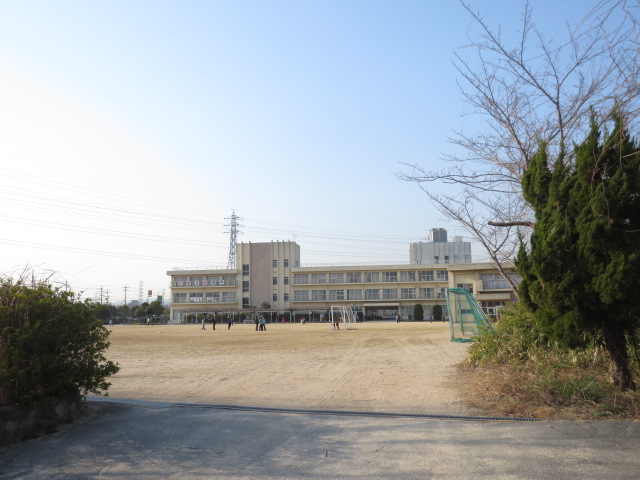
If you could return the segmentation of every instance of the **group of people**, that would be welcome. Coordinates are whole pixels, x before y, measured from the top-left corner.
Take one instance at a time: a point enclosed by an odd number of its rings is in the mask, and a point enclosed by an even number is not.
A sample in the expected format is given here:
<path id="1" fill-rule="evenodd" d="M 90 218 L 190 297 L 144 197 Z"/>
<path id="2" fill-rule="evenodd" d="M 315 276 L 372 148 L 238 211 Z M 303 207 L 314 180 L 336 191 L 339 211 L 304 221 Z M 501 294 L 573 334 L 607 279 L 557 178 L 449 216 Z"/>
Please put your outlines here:
<path id="1" fill-rule="evenodd" d="M 201 322 L 202 326 L 202 330 L 206 330 L 206 323 L 207 317 L 206 313 L 203 317 Z M 216 323 L 215 314 L 212 319 L 212 329 L 215 330 L 216 330 Z"/>
<path id="2" fill-rule="evenodd" d="M 254 318 L 255 325 L 256 327 L 256 331 L 266 331 L 266 320 L 263 315 L 256 315 Z"/>
<path id="3" fill-rule="evenodd" d="M 231 313 L 227 315 L 227 321 L 228 329 L 230 329 L 234 321 L 233 316 Z M 202 328 L 200 329 L 205 330 L 206 330 L 206 326 L 207 316 L 208 315 L 204 314 L 201 321 Z M 212 318 L 212 329 L 216 331 L 216 319 L 215 314 Z"/>

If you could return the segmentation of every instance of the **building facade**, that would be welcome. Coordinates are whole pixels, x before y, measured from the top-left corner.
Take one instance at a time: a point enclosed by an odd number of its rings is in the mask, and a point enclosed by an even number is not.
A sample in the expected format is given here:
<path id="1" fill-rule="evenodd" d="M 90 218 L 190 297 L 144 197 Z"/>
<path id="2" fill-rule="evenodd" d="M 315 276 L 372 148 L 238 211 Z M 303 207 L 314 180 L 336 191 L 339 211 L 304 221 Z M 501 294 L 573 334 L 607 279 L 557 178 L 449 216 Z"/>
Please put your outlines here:
<path id="1" fill-rule="evenodd" d="M 172 322 L 181 322 L 200 314 L 225 316 L 231 312 L 237 319 L 250 318 L 255 311 L 268 313 L 271 319 L 284 317 L 288 321 L 304 316 L 311 320 L 316 320 L 334 305 L 350 306 L 363 320 L 392 319 L 397 313 L 405 320 L 413 320 L 415 304 L 421 304 L 427 319 L 437 304 L 446 311 L 445 293 L 447 288 L 461 287 L 471 291 L 487 314 L 495 315 L 500 307 L 516 297 L 509 284 L 502 278 L 492 263 L 415 263 L 384 265 L 336 265 L 305 267 L 300 263 L 300 246 L 295 242 L 284 242 L 237 243 L 237 269 L 177 269 L 167 272 L 171 279 L 170 318 Z M 505 269 L 515 275 L 512 266 Z"/>

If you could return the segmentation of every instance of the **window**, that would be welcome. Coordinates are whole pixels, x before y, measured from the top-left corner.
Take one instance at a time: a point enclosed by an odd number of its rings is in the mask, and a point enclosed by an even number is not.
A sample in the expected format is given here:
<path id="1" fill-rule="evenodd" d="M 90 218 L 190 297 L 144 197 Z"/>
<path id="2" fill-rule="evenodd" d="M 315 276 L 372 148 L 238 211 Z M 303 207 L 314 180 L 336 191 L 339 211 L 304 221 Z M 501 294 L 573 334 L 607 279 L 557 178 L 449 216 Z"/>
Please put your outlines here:
<path id="1" fill-rule="evenodd" d="M 437 270 L 436 273 L 436 279 L 439 281 L 447 281 L 448 279 L 448 271 L 446 270 Z"/>
<path id="2" fill-rule="evenodd" d="M 245 276 L 249 276 L 249 265 L 247 264 L 243 264 L 242 269 L 242 275 Z"/>
<path id="3" fill-rule="evenodd" d="M 289 283 L 289 277 L 284 277 L 284 285 L 288 285 Z"/>
<path id="4" fill-rule="evenodd" d="M 277 293 L 273 293 L 272 296 L 272 300 L 273 302 L 277 302 L 278 300 L 278 295 Z"/>
<path id="5" fill-rule="evenodd" d="M 236 284 L 236 277 L 231 275 L 226 275 L 222 277 L 222 281 L 224 282 L 224 285 L 231 286 L 235 286 Z"/>
<path id="6" fill-rule="evenodd" d="M 294 301 L 309 301 L 309 291 L 307 290 L 298 290 L 294 292 Z"/>
<path id="7" fill-rule="evenodd" d="M 480 275 L 482 282 L 484 290 L 493 289 L 511 289 L 509 283 L 498 273 L 492 273 L 488 274 L 482 274 Z"/>
<path id="8" fill-rule="evenodd" d="M 416 297 L 416 289 L 414 288 L 402 288 L 401 291 L 401 298 L 404 299 L 415 299 Z"/>
<path id="9" fill-rule="evenodd" d="M 396 289 L 383 289 L 383 299 L 387 300 L 390 299 L 397 299 L 398 297 L 398 290 Z"/>
<path id="10" fill-rule="evenodd" d="M 362 298 L 362 290 L 358 289 L 350 289 L 352 290 L 347 290 L 347 300 L 361 300 Z"/>
<path id="11" fill-rule="evenodd" d="M 272 260 L 272 266 L 273 268 L 277 268 L 278 264 L 278 263 L 277 259 L 273 259 L 275 260 Z"/>
<path id="12" fill-rule="evenodd" d="M 315 274 L 311 274 L 311 283 L 314 284 L 326 284 L 327 282 L 326 277 L 326 273 L 319 273 Z"/>
<path id="13" fill-rule="evenodd" d="M 465 284 L 457 284 L 457 288 L 461 288 L 473 293 L 473 284 L 467 283 Z"/>
<path id="14" fill-rule="evenodd" d="M 416 280 L 416 272 L 414 271 L 401 271 L 400 274 L 400 281 L 405 282 L 412 282 Z"/>
<path id="15" fill-rule="evenodd" d="M 236 303 L 236 292 L 222 292 L 222 302 L 225 303 Z"/>
<path id="16" fill-rule="evenodd" d="M 374 283 L 379 282 L 379 272 L 365 272 L 364 274 L 366 283 Z"/>
<path id="17" fill-rule="evenodd" d="M 380 293 L 378 289 L 366 289 L 365 292 L 365 300 L 372 300 L 379 299 L 380 297 L 379 293 Z"/>
<path id="18" fill-rule="evenodd" d="M 442 287 L 437 289 L 437 297 L 438 299 L 442 299 L 446 297 L 446 288 Z"/>
<path id="19" fill-rule="evenodd" d="M 242 291 L 245 292 L 249 292 L 249 281 L 243 281 L 242 284 Z"/>
<path id="20" fill-rule="evenodd" d="M 206 292 L 206 302 L 209 303 L 219 303 L 220 301 L 220 292 Z"/>
<path id="21" fill-rule="evenodd" d="M 439 264 L 439 256 L 434 256 L 434 264 Z"/>
<path id="22" fill-rule="evenodd" d="M 286 267 L 284 268 L 289 267 L 289 261 L 288 259 L 284 259 L 284 267 Z"/>
<path id="23" fill-rule="evenodd" d="M 284 293 L 284 301 L 287 302 L 289 301 L 289 295 L 288 293 Z"/>
<path id="24" fill-rule="evenodd" d="M 347 283 L 360 283 L 361 279 L 360 281 L 361 276 L 360 272 L 348 272 L 347 275 Z"/>
<path id="25" fill-rule="evenodd" d="M 398 278 L 397 277 L 397 272 L 383 272 L 383 281 L 386 282 L 397 282 Z"/>
<path id="26" fill-rule="evenodd" d="M 419 271 L 418 273 L 419 281 L 434 281 L 434 272 L 432 271 Z"/>
<path id="27" fill-rule="evenodd" d="M 329 273 L 329 283 L 334 283 L 332 284 L 339 283 L 344 283 L 343 278 L 343 273 Z"/>
<path id="28" fill-rule="evenodd" d="M 449 256 L 445 256 L 444 259 L 445 259 L 445 263 L 448 264 L 449 262 Z"/>
<path id="29" fill-rule="evenodd" d="M 434 299 L 435 297 L 435 289 L 433 288 L 419 288 L 418 291 L 418 298 L 421 299 Z"/>
<path id="30" fill-rule="evenodd" d="M 326 299 L 326 290 L 312 290 L 312 300 L 315 301 L 325 301 Z"/>
<path id="31" fill-rule="evenodd" d="M 243 308 L 248 308 L 250 306 L 249 303 L 249 298 L 247 297 L 243 297 L 242 300 L 242 304 Z"/>
<path id="32" fill-rule="evenodd" d="M 203 301 L 203 293 L 201 292 L 191 292 L 190 295 L 189 302 L 192 303 L 202 303 Z"/>
<path id="33" fill-rule="evenodd" d="M 277 285 L 278 283 L 278 278 L 276 277 L 272 277 L 272 283 L 273 285 Z"/>
<path id="34" fill-rule="evenodd" d="M 344 290 L 329 290 L 329 300 L 344 300 Z"/>
<path id="35" fill-rule="evenodd" d="M 301 284 L 308 284 L 309 282 L 309 278 L 308 274 L 294 274 L 294 284 L 298 285 Z"/>
<path id="36" fill-rule="evenodd" d="M 174 303 L 186 303 L 187 299 L 186 293 L 174 293 Z"/>

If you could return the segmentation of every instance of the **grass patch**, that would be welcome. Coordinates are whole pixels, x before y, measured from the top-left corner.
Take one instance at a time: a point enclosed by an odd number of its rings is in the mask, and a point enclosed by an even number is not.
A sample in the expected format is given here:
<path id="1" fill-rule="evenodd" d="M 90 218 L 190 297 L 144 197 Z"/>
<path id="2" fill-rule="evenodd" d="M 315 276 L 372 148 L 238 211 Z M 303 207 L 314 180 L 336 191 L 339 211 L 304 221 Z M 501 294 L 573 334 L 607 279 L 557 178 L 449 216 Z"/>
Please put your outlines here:
<path id="1" fill-rule="evenodd" d="M 589 347 L 578 350 L 563 349 L 536 332 L 532 317 L 522 307 L 514 306 L 504 311 L 499 323 L 494 330 L 486 330 L 470 348 L 468 362 L 460 367 L 467 380 L 466 395 L 473 407 L 492 411 L 504 416 L 575 419 L 615 418 L 640 419 L 640 392 L 620 391 L 609 382 L 609 362 L 605 351 L 594 340 Z M 640 369 L 635 357 L 632 366 L 635 383 L 640 386 Z"/>

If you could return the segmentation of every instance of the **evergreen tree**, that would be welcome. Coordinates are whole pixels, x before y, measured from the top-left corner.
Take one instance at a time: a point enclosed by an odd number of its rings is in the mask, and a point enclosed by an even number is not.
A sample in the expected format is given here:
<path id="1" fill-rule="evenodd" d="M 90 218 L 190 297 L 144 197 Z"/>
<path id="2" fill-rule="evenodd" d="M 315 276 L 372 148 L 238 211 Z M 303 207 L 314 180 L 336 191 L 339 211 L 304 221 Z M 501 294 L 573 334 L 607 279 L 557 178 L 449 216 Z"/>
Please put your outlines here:
<path id="1" fill-rule="evenodd" d="M 414 317 L 415 321 L 423 321 L 424 319 L 424 310 L 422 305 L 417 303 L 414 307 Z"/>
<path id="2" fill-rule="evenodd" d="M 536 220 L 529 251 L 521 244 L 517 265 L 522 278 L 520 289 L 521 300 L 533 311 L 538 325 L 546 335 L 570 347 L 579 346 L 595 335 L 602 338 L 610 358 L 612 383 L 624 389 L 636 389 L 630 369 L 626 338 L 636 335 L 640 324 L 640 229 L 640 155 L 636 144 L 625 129 L 622 114 L 613 112 L 613 130 L 602 135 L 592 115 L 590 132 L 583 143 L 575 147 L 575 165 L 564 165 L 562 153 L 550 169 L 545 146 L 541 145 L 523 176 L 522 186 L 525 198 L 535 210 Z"/>

